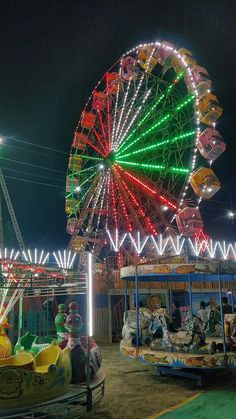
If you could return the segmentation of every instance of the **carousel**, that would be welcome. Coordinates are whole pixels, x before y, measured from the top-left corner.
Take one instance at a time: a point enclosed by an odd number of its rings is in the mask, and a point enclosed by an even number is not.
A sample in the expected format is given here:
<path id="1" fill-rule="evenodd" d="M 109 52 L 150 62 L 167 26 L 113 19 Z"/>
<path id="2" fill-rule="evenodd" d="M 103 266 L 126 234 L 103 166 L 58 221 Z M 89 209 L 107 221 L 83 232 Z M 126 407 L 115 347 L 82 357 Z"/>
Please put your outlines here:
<path id="1" fill-rule="evenodd" d="M 236 276 L 236 262 L 202 261 L 197 260 L 186 263 L 174 263 L 174 258 L 168 262 L 160 261 L 121 268 L 121 276 L 125 282 L 125 296 L 126 308 L 122 333 L 123 338 L 120 344 L 120 353 L 126 357 L 139 360 L 156 366 L 161 374 L 170 374 L 186 376 L 197 380 L 200 385 L 202 381 L 202 374 L 208 371 L 230 370 L 236 367 L 236 313 L 234 313 L 234 304 L 228 304 L 233 302 L 233 293 Z M 140 289 L 149 283 L 160 285 L 164 299 L 164 305 L 161 301 L 160 294 L 148 295 L 144 304 Z M 180 302 L 180 293 L 176 294 L 176 289 L 182 289 L 182 295 L 188 299 L 187 312 L 181 312 Z M 129 311 L 128 300 L 131 304 L 131 294 L 133 298 L 133 306 Z M 198 296 L 199 307 L 196 312 L 196 296 Z M 200 301 L 203 296 L 207 301 Z M 174 293 L 178 297 L 173 297 Z"/>
<path id="2" fill-rule="evenodd" d="M 1 258 L 1 266 L 0 341 L 0 418 L 35 417 L 57 412 L 68 414 L 73 411 L 77 418 L 91 410 L 94 404 L 100 400 L 104 392 L 104 375 L 100 368 L 101 364 L 101 352 L 93 337 L 92 283 L 93 277 L 92 256 L 90 252 L 87 256 L 87 271 L 83 273 L 46 264 L 42 264 L 7 258 Z M 70 294 L 70 304 L 57 304 L 58 312 L 54 320 L 54 333 L 40 337 L 32 333 L 32 330 L 25 330 L 23 318 L 24 314 L 24 301 L 31 300 L 33 307 L 39 297 L 47 301 L 46 296 L 61 297 Z M 79 294 L 84 295 L 87 302 L 85 323 L 79 312 L 79 306 L 77 300 Z M 14 328 L 14 324 L 10 324 L 14 310 L 17 315 L 18 327 L 17 339 L 9 332 Z"/>

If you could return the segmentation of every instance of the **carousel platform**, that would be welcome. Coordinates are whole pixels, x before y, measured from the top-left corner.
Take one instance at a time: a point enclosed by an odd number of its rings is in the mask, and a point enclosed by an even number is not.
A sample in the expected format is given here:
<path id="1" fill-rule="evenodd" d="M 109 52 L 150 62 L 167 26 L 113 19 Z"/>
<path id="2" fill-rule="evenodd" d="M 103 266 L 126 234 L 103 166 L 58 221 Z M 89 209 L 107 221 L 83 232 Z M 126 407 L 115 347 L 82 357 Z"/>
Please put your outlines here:
<path id="1" fill-rule="evenodd" d="M 236 353 L 228 352 L 225 356 L 223 353 L 207 354 L 200 354 L 184 352 L 175 352 L 160 350 L 152 350 L 147 346 L 142 346 L 138 348 L 130 346 L 121 341 L 120 346 L 120 354 L 128 358 L 134 359 L 154 365 L 158 367 L 163 367 L 164 366 L 173 368 L 216 369 L 236 368 Z"/>
<path id="2" fill-rule="evenodd" d="M 24 419 L 44 417 L 53 417 L 60 413 L 60 418 L 67 418 L 71 415 L 77 418 L 85 416 L 102 398 L 104 394 L 105 382 L 105 375 L 101 369 L 91 381 L 89 388 L 87 387 L 86 383 L 82 384 L 72 385 L 69 386 L 69 390 L 63 395 L 41 404 L 28 407 L 26 406 L 16 410 L 11 406 L 9 400 L 9 409 L 4 408 L 4 410 L 0 410 L 0 418 L 2 419 L 19 418 Z"/>

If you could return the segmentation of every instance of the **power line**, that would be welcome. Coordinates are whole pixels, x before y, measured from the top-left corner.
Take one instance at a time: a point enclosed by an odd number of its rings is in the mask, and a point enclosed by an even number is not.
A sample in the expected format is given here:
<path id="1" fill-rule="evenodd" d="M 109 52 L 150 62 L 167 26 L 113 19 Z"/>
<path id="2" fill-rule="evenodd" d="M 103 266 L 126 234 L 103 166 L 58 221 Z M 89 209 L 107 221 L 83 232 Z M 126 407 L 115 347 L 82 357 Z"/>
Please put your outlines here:
<path id="1" fill-rule="evenodd" d="M 34 167 L 50 171 L 59 172 L 57 173 L 67 174 L 65 173 L 67 172 L 63 171 L 56 169 L 49 168 L 33 164 L 23 162 L 15 160 L 2 157 L 0 157 L 0 159 L 16 163 L 32 167 Z"/>
<path id="2" fill-rule="evenodd" d="M 63 179 L 54 178 L 54 176 L 48 176 L 32 173 L 27 172 L 15 169 L 10 168 L 2 167 L 2 170 L 7 171 L 11 171 L 17 173 L 23 174 L 27 176 L 31 176 L 32 178 L 32 176 L 44 178 L 58 181 L 63 182 L 64 182 L 64 176 Z"/>
<path id="3" fill-rule="evenodd" d="M 61 153 L 67 155 L 69 155 L 69 153 L 65 151 L 60 150 L 52 148 L 53 147 L 44 146 L 39 144 L 26 141 L 17 138 L 6 136 L 3 135 L 3 139 L 4 138 L 14 141 L 29 145 L 30 145 L 44 149 L 49 150 L 55 152 Z"/>
<path id="4" fill-rule="evenodd" d="M 5 175 L 4 177 L 7 178 L 15 180 L 20 181 L 36 184 L 38 184 L 46 186 L 53 187 L 61 189 L 65 189 L 64 187 L 52 184 L 45 183 L 43 182 L 33 181 L 21 178 L 18 178 L 10 176 Z"/>
<path id="5" fill-rule="evenodd" d="M 44 153 L 39 151 L 26 149 L 26 148 L 15 146 L 11 144 L 6 143 L 5 142 L 4 147 L 9 147 L 22 151 L 30 153 L 34 153 L 38 155 L 41 155 L 46 156 L 51 158 L 52 156 L 49 154 Z M 57 156 L 57 160 L 58 158 L 60 159 L 64 159 L 68 158 L 69 154 L 69 152 L 67 156 Z"/>

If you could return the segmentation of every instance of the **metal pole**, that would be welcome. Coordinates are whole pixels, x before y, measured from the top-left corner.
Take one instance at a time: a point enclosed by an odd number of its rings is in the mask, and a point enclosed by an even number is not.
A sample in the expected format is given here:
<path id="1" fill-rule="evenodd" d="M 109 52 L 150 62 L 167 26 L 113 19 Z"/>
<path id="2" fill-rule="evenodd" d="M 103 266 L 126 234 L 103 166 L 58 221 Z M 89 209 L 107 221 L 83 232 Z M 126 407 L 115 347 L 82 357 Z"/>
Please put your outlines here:
<path id="1" fill-rule="evenodd" d="M 23 333 L 23 294 L 19 299 L 19 309 L 18 326 L 18 342 Z"/>
<path id="2" fill-rule="evenodd" d="M 127 300 L 127 280 L 125 280 L 125 312 L 127 312 L 127 305 L 128 307 Z"/>
<path id="3" fill-rule="evenodd" d="M 231 301 L 232 309 L 232 313 L 234 313 L 234 302 L 233 289 L 231 292 Z"/>
<path id="4" fill-rule="evenodd" d="M 138 273 L 137 264 L 135 267 L 135 287 L 136 293 L 135 297 L 136 305 L 136 347 L 139 348 L 139 304 L 138 287 Z"/>
<path id="5" fill-rule="evenodd" d="M 2 209 L 2 193 L 0 188 L 0 249 L 4 250 L 4 239 L 3 226 Z"/>
<path id="6" fill-rule="evenodd" d="M 225 337 L 224 320 L 224 316 L 222 302 L 222 284 L 220 270 L 220 265 L 218 262 L 218 278 L 219 290 L 220 308 L 221 315 L 222 327 L 223 346 L 223 350 L 224 354 L 225 355 L 227 351 L 226 346 Z"/>
<path id="7" fill-rule="evenodd" d="M 92 281 L 92 254 L 88 252 L 87 259 L 87 267 L 88 265 L 87 272 L 87 411 L 91 411 L 92 407 L 92 394 L 90 386 L 90 335 L 92 332 L 91 321 L 92 323 L 91 313 L 92 307 L 90 307 L 90 306 L 92 299 L 92 287 L 91 289 Z"/>
<path id="8" fill-rule="evenodd" d="M 189 273 L 188 277 L 189 281 L 189 303 L 191 315 L 191 319 L 193 314 L 192 309 L 192 285 L 191 276 Z"/>

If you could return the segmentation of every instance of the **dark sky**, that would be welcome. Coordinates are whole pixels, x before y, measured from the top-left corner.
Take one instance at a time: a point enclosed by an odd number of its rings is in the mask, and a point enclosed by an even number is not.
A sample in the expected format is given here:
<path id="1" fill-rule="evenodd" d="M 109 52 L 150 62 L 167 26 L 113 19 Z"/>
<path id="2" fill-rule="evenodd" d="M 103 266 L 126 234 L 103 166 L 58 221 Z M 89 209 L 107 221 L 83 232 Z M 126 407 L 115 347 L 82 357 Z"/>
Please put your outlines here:
<path id="1" fill-rule="evenodd" d="M 222 182 L 222 189 L 211 202 L 204 203 L 202 211 L 207 231 L 214 237 L 234 238 L 236 228 L 225 218 L 225 210 L 230 207 L 230 188 L 233 202 L 236 208 L 235 126 L 236 64 L 236 6 L 234 1 L 213 0 L 156 0 L 134 1 L 94 0 L 61 0 L 5 1 L 1 0 L 0 31 L 0 132 L 3 136 L 16 138 L 68 152 L 71 144 L 74 130 L 82 109 L 93 87 L 97 81 L 121 54 L 135 45 L 146 41 L 167 40 L 179 47 L 185 47 L 191 50 L 200 64 L 208 69 L 213 81 L 213 88 L 225 110 L 217 126 L 228 145 L 227 152 L 214 164 L 214 170 Z M 7 183 L 26 244 L 30 246 L 63 247 L 67 244 L 68 237 L 65 231 L 64 198 L 64 190 L 6 178 Z M 1 157 L 18 160 L 64 171 L 67 167 L 67 158 L 62 154 L 32 147 L 25 151 L 4 144 L 1 149 Z M 4 160 L 0 160 L 5 175 L 44 182 L 63 186 L 65 177 L 63 173 L 43 170 L 21 165 Z M 22 143 L 7 140 L 6 143 L 26 149 Z M 10 171 L 9 168 L 30 173 L 32 177 L 16 172 Z M 46 154 L 36 154 L 36 150 Z M 35 173 L 41 176 L 36 178 Z"/>

